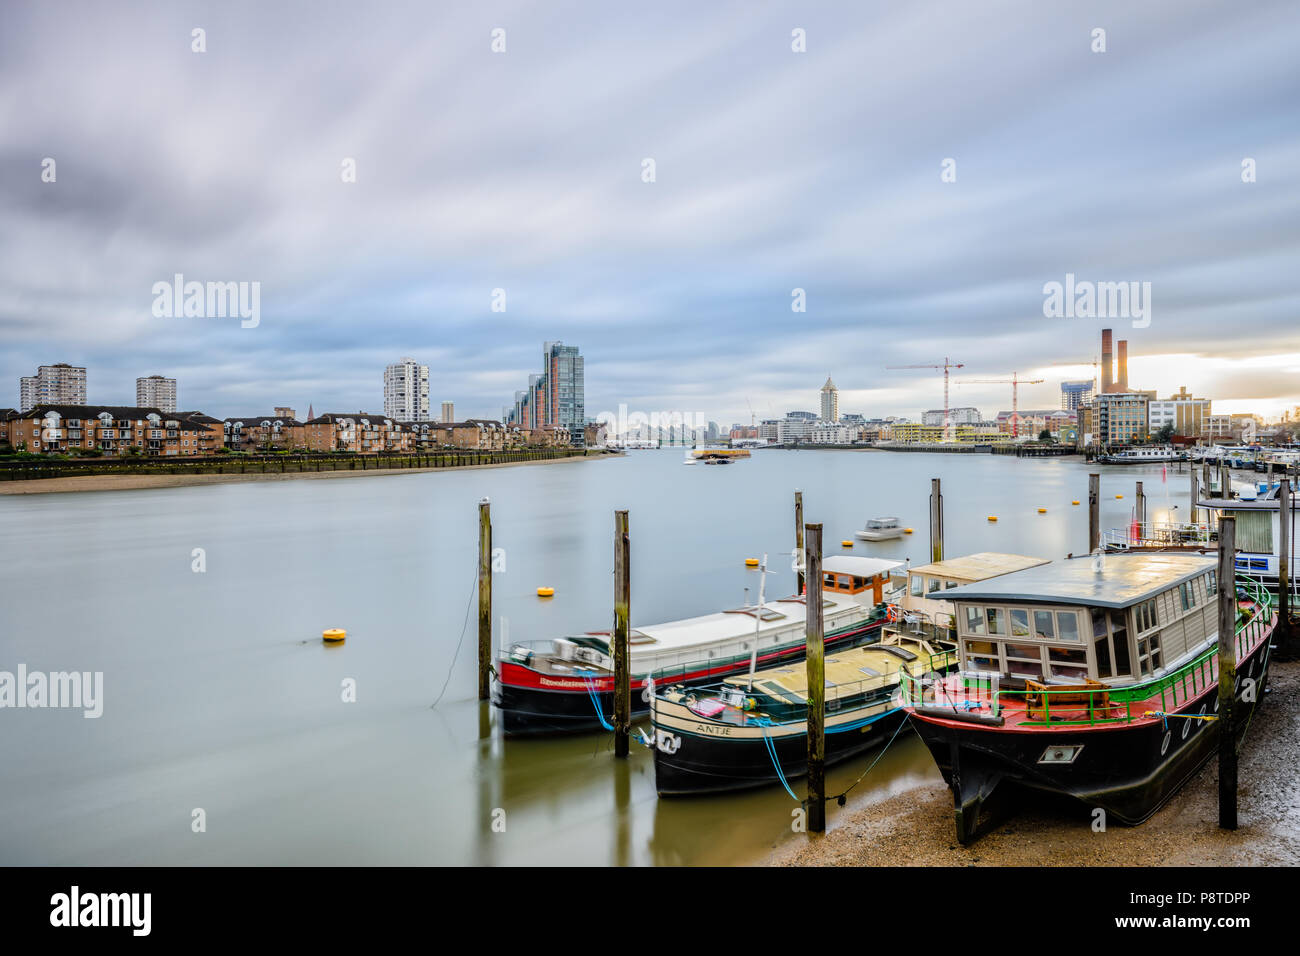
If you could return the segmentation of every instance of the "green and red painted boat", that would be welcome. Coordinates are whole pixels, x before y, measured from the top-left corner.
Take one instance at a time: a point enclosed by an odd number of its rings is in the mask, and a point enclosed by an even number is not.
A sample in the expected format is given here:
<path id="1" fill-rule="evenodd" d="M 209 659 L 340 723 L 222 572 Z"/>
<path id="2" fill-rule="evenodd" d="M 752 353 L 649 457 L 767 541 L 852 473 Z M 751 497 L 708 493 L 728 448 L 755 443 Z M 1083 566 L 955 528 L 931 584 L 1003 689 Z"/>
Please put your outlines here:
<path id="1" fill-rule="evenodd" d="M 1063 795 L 1124 825 L 1138 825 L 1150 817 L 1215 753 L 1221 729 L 1218 720 L 1218 589 L 1216 557 L 1191 553 L 1143 552 L 1067 559 L 942 592 L 956 607 L 959 667 L 954 674 L 929 683 L 902 671 L 900 687 L 903 705 L 953 793 L 958 839 L 968 844 L 1027 792 Z M 1235 583 L 1237 618 L 1233 643 L 1237 674 L 1231 731 L 1240 745 L 1265 690 L 1276 618 L 1271 592 L 1259 581 L 1239 574 Z"/>

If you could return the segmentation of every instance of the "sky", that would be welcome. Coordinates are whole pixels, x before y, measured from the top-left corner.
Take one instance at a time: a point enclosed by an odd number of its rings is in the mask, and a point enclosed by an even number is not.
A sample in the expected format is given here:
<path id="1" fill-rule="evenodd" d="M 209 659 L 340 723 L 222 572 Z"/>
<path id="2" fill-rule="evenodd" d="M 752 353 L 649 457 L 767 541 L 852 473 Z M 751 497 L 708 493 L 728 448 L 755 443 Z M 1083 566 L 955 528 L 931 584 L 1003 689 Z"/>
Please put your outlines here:
<path id="1" fill-rule="evenodd" d="M 832 375 L 845 413 L 912 416 L 942 405 L 942 373 L 886 367 L 955 361 L 951 404 L 1009 409 L 1011 388 L 962 380 L 1044 378 L 1021 389 L 1020 408 L 1058 406 L 1060 380 L 1093 377 L 1103 326 L 1129 341 L 1131 385 L 1170 394 L 1183 384 L 1224 412 L 1276 413 L 1300 400 L 1300 6 L 1287 2 L 1019 2 L 669 3 L 3 2 L 0 6 L 0 405 L 18 404 L 18 378 L 55 361 L 87 366 L 89 402 L 131 405 L 137 375 L 177 377 L 180 407 L 222 416 L 267 413 L 273 407 L 382 411 L 382 368 L 408 355 L 430 366 L 431 404 L 454 400 L 458 417 L 497 417 L 540 366 L 544 340 L 578 345 L 585 357 L 586 411 L 684 411 L 727 424 L 818 407 L 818 388 Z M 1151 283 L 1149 325 L 1122 318 L 1045 316 L 1045 283 L 1076 281 Z M 155 282 L 259 282 L 260 314 L 255 328 L 232 317 L 155 315 Z M 807 311 L 793 311 L 793 289 L 803 289 Z"/>

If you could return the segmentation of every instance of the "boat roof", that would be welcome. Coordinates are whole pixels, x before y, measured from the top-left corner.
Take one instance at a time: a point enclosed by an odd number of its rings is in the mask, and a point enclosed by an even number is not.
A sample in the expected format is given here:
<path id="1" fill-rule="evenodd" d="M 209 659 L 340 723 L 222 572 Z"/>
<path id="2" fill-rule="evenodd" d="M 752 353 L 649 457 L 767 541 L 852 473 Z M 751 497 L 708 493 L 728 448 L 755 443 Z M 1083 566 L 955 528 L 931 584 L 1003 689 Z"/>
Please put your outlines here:
<path id="1" fill-rule="evenodd" d="M 630 636 L 630 650 L 633 656 L 707 645 L 755 634 L 756 605 L 676 621 L 634 628 Z M 806 605 L 802 597 L 793 595 L 785 598 L 764 600 L 764 617 L 757 630 L 760 634 L 802 623 L 806 620 Z M 824 615 L 862 605 L 822 591 Z"/>
<path id="2" fill-rule="evenodd" d="M 911 573 L 922 573 L 950 579 L 963 579 L 973 583 L 993 577 L 1049 563 L 1049 559 L 1008 553 L 980 552 L 910 568 Z"/>
<path id="3" fill-rule="evenodd" d="M 1094 559 L 1090 556 L 1070 558 L 999 576 L 988 581 L 960 586 L 943 592 L 944 599 L 952 601 L 994 601 L 1060 603 L 1124 609 L 1217 567 L 1218 557 L 1186 553 L 1107 553 L 1101 572 L 1093 570 Z"/>
<path id="4" fill-rule="evenodd" d="M 867 681 L 882 686 L 894 683 L 900 666 L 906 665 L 910 673 L 919 674 L 929 667 L 929 654 L 938 650 L 921 640 L 906 640 L 894 645 L 875 644 L 833 652 L 824 659 L 824 669 L 827 701 L 862 692 Z M 809 688 L 806 663 L 802 661 L 759 670 L 752 677 L 755 689 L 794 704 L 806 704 Z M 728 677 L 724 683 L 743 687 L 750 683 L 749 674 Z"/>
<path id="5" fill-rule="evenodd" d="M 868 578 L 885 573 L 901 566 L 904 562 L 878 558 L 859 557 L 846 555 L 837 555 L 823 558 L 822 571 L 840 574 L 848 574 Z"/>

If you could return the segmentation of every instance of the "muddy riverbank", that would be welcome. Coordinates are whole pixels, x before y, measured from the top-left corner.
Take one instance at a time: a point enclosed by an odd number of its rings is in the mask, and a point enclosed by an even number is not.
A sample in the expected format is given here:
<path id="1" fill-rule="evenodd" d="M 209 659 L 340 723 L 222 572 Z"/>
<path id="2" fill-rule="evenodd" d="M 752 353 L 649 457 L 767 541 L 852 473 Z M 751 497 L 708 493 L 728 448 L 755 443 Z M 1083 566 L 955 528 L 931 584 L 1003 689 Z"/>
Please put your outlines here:
<path id="1" fill-rule="evenodd" d="M 1274 664 L 1270 670 L 1269 691 L 1248 732 L 1239 763 L 1239 830 L 1230 833 L 1217 829 L 1217 763 L 1213 760 L 1147 823 L 1134 829 L 1115 825 L 1102 832 L 1093 832 L 1087 811 L 1036 805 L 1004 820 L 970 847 L 963 847 L 955 840 L 951 791 L 942 786 L 924 786 L 839 817 L 831 806 L 826 835 L 788 844 L 772 854 L 766 862 L 776 865 L 848 866 L 928 865 L 1053 866 L 1244 866 L 1300 864 L 1300 680 L 1300 664 Z"/>

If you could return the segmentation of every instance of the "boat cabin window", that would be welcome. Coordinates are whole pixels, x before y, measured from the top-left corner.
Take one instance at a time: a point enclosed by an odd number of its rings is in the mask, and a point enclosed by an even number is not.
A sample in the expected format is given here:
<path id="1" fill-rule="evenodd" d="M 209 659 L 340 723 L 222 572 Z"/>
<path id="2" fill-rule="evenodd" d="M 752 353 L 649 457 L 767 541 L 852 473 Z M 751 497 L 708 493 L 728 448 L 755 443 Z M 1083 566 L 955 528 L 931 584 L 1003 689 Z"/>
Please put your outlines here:
<path id="1" fill-rule="evenodd" d="M 823 589 L 843 593 L 858 593 L 868 588 L 871 584 L 872 579 L 844 574 L 839 574 L 831 572 L 824 572 Z"/>
<path id="2" fill-rule="evenodd" d="M 944 586 L 945 590 L 955 588 L 959 586 L 959 582 L 951 580 L 946 580 Z"/>
<path id="3" fill-rule="evenodd" d="M 999 672 L 1008 676 L 1076 682 L 1089 676 L 1088 646 L 1080 640 L 1077 613 L 1072 611 L 1024 607 L 991 607 L 963 605 L 960 612 L 963 665 L 968 670 Z"/>
<path id="4" fill-rule="evenodd" d="M 923 596 L 925 592 L 924 583 L 924 578 L 919 575 L 913 575 L 909 577 L 910 587 L 910 596 L 919 597 Z"/>

